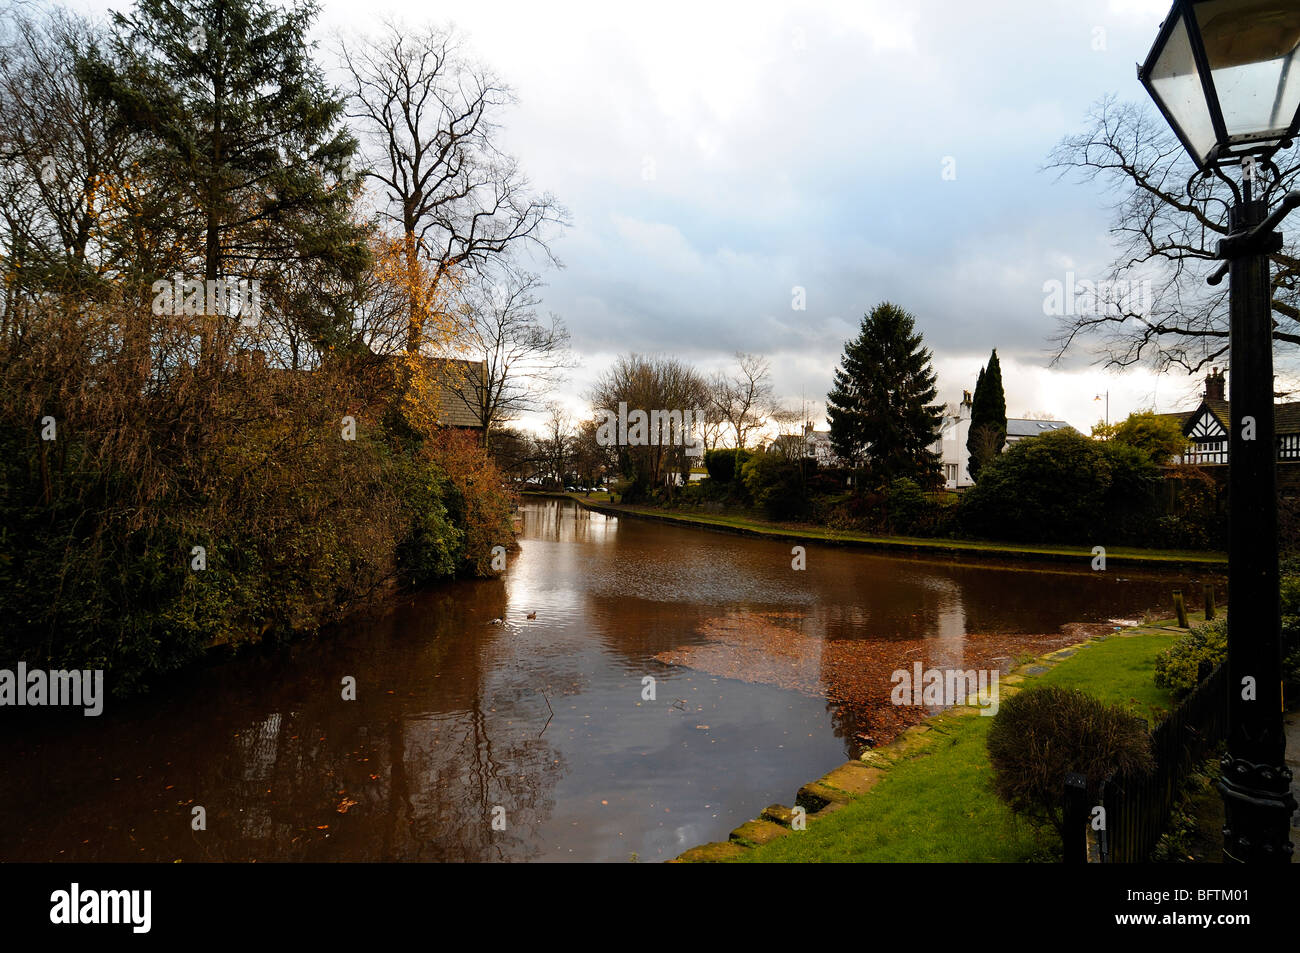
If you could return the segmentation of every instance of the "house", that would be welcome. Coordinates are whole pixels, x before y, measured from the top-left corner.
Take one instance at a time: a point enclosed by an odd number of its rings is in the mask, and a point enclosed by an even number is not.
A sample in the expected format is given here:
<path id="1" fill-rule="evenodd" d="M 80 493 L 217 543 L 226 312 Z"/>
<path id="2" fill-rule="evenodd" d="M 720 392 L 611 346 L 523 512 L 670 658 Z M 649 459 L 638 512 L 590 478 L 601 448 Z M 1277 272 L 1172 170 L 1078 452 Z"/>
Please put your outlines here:
<path id="1" fill-rule="evenodd" d="M 483 428 L 477 403 L 487 384 L 487 362 L 447 358 L 420 357 L 430 371 L 430 378 L 438 393 L 440 406 L 437 421 L 438 425 L 482 432 Z M 260 349 L 242 349 L 235 354 L 237 368 L 243 373 L 257 372 L 262 373 L 268 370 L 267 351 Z M 392 384 L 395 354 L 370 354 L 367 359 L 367 367 L 378 370 L 377 387 Z M 297 375 L 311 373 L 311 369 L 304 367 L 289 368 L 275 367 L 269 369 L 272 374 L 291 378 Z"/>
<path id="2" fill-rule="evenodd" d="M 966 446 L 969 434 L 972 400 L 971 391 L 963 391 L 963 397 L 954 414 L 945 414 L 942 422 L 940 439 L 932 449 L 940 454 L 945 487 L 952 489 L 974 485 L 967 468 L 969 456 Z"/>
<path id="3" fill-rule="evenodd" d="M 1224 465 L 1229 462 L 1229 429 L 1231 425 L 1230 406 L 1226 396 L 1226 381 L 1223 371 L 1215 367 L 1205 379 L 1205 389 L 1200 403 L 1193 410 L 1158 415 L 1164 418 L 1176 420 L 1180 424 L 1183 434 L 1191 444 L 1188 450 L 1170 462 L 1206 466 Z M 1300 461 L 1300 401 L 1274 404 L 1274 419 L 1277 444 L 1277 460 L 1281 463 L 1292 463 Z"/>
<path id="4" fill-rule="evenodd" d="M 814 430 L 811 425 L 805 424 L 802 440 L 798 434 L 782 434 L 760 444 L 757 449 L 761 452 L 777 452 L 789 460 L 812 459 L 821 467 L 836 467 L 842 465 L 842 461 L 834 451 L 829 438 L 829 432 Z"/>
<path id="5" fill-rule="evenodd" d="M 932 448 L 941 455 L 945 486 L 949 489 L 961 489 L 973 485 L 974 481 L 968 472 L 969 452 L 967 446 L 970 430 L 972 396 L 970 391 L 964 391 L 962 400 L 954 413 L 945 415 L 941 425 L 941 437 Z M 1046 432 L 1071 427 L 1066 421 L 1022 418 L 1007 418 L 1006 446 Z"/>
<path id="6" fill-rule="evenodd" d="M 841 464 L 840 459 L 833 449 L 829 437 L 829 432 L 813 430 L 810 426 L 805 429 L 804 441 L 805 447 L 804 452 L 806 456 L 814 459 L 819 467 L 835 467 Z"/>

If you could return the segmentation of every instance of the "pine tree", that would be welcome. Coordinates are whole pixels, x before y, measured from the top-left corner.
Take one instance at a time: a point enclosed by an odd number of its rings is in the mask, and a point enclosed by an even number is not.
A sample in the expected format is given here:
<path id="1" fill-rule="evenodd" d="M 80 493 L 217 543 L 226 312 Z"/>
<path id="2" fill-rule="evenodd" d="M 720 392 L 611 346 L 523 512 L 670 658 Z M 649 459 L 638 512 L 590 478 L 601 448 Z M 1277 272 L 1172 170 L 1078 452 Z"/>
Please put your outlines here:
<path id="1" fill-rule="evenodd" d="M 171 184 L 168 199 L 186 247 L 193 250 L 192 272 L 208 281 L 234 276 L 278 275 L 279 269 L 310 261 L 319 287 L 339 290 L 360 275 L 368 257 L 364 229 L 352 221 L 352 203 L 360 189 L 360 175 L 350 167 L 359 145 L 344 124 L 344 99 L 326 83 L 307 35 L 318 10 L 310 1 L 284 9 L 261 0 L 137 0 L 131 14 L 113 13 L 112 58 L 91 51 L 79 66 L 89 88 L 111 111 L 111 121 L 140 136 L 142 180 Z"/>
<path id="2" fill-rule="evenodd" d="M 921 334 L 915 331 L 915 317 L 891 303 L 883 302 L 863 318 L 859 336 L 846 344 L 842 360 L 834 375 L 834 387 L 827 400 L 831 443 L 836 453 L 856 466 L 867 465 L 872 480 L 880 486 L 905 476 L 927 485 L 937 481 L 940 457 L 931 447 L 939 439 L 943 406 L 934 403 L 937 379 L 931 364 L 931 352 L 923 346 Z"/>
<path id="3" fill-rule="evenodd" d="M 998 356 L 994 347 L 987 367 L 981 369 L 972 401 L 971 420 L 967 443 L 969 457 L 967 469 L 973 480 L 978 478 L 979 472 L 993 457 L 1000 453 L 1005 443 L 1007 422 L 1005 399 Z"/>

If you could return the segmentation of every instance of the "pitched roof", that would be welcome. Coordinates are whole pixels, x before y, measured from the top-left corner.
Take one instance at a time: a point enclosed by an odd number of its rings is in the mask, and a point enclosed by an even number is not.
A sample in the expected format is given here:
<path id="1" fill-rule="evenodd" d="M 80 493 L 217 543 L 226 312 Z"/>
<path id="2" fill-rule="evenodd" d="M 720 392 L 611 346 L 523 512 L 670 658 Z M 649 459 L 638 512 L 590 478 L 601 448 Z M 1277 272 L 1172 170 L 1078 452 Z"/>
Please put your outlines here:
<path id="1" fill-rule="evenodd" d="M 1180 424 L 1185 436 L 1200 417 L 1204 409 L 1208 409 L 1226 431 L 1231 429 L 1230 401 L 1213 398 L 1202 398 L 1201 402 L 1193 410 L 1181 412 L 1158 414 L 1159 417 L 1176 419 Z M 1280 434 L 1293 434 L 1300 433 L 1300 401 L 1274 404 L 1275 433 Z"/>
<path id="2" fill-rule="evenodd" d="M 486 373 L 486 362 L 455 359 L 438 359 L 432 361 L 439 387 L 440 405 L 439 423 L 445 426 L 481 428 L 482 424 L 478 411 L 472 403 L 475 397 L 474 381 L 483 379 Z"/>
<path id="3" fill-rule="evenodd" d="M 1056 420 L 1043 420 L 1019 418 L 1007 418 L 1006 437 L 1021 437 L 1034 436 L 1044 432 L 1066 428 L 1071 426 L 1068 422 Z"/>

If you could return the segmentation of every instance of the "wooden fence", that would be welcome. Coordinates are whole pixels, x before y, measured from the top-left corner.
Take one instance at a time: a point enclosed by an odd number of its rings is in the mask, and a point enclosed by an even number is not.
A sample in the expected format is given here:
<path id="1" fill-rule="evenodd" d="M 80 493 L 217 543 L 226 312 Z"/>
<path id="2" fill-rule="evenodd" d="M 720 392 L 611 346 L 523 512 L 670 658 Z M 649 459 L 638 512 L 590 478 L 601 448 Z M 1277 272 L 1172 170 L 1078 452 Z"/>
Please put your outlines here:
<path id="1" fill-rule="evenodd" d="M 1145 863 L 1167 827 L 1170 812 L 1183 781 L 1193 769 L 1211 755 L 1227 733 L 1226 666 L 1221 664 L 1162 722 L 1150 733 L 1155 769 L 1147 776 L 1113 777 L 1102 784 L 1101 803 L 1105 810 L 1105 830 L 1098 832 L 1102 863 Z"/>

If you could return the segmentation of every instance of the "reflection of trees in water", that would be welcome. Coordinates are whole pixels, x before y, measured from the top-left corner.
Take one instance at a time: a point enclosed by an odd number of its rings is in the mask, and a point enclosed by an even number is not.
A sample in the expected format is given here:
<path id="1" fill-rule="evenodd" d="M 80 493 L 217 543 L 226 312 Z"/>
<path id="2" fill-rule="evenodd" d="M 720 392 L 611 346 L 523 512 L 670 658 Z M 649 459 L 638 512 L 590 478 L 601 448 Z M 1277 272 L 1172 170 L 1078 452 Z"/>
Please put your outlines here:
<path id="1" fill-rule="evenodd" d="M 374 653 L 342 663 L 319 657 L 320 671 L 351 670 L 372 673 L 359 679 L 363 701 L 340 702 L 333 677 L 314 676 L 284 694 L 316 700 L 299 711 L 283 711 L 249 719 L 226 747 L 228 761 L 215 780 L 218 790 L 208 795 L 209 832 L 196 834 L 209 859 L 414 861 L 524 859 L 540 853 L 539 830 L 554 809 L 553 786 L 566 769 L 561 758 L 540 733 L 548 714 L 546 703 L 529 681 L 503 682 L 498 655 L 510 652 L 511 631 L 499 628 L 465 631 L 464 613 L 447 614 L 460 628 L 444 633 L 439 603 L 433 602 L 433 617 L 417 642 L 395 658 L 380 651 L 403 633 L 380 639 Z M 506 830 L 492 831 L 492 809 L 499 804 L 506 810 Z M 463 651 L 466 639 L 474 640 L 472 651 Z M 486 610 L 502 614 L 503 604 Z"/>
<path id="2" fill-rule="evenodd" d="M 529 500 L 523 507 L 523 538 L 554 542 L 577 542 L 600 541 L 612 535 L 618 521 L 603 514 L 585 509 L 573 501 L 554 499 Z"/>
<path id="3" fill-rule="evenodd" d="M 408 812 L 391 811 L 394 859 L 429 861 L 527 859 L 541 854 L 540 829 L 555 807 L 551 790 L 565 768 L 559 754 L 538 733 L 546 715 L 545 703 L 532 690 L 524 700 L 495 692 L 487 708 L 480 703 L 436 735 L 409 724 L 404 734 L 404 764 L 413 781 Z M 506 830 L 492 830 L 492 812 L 497 805 L 505 809 Z"/>
<path id="4" fill-rule="evenodd" d="M 545 703 L 538 697 L 527 716 L 511 699 L 476 697 L 476 704 L 465 710 L 390 719 L 358 727 L 347 742 L 343 734 L 321 735 L 327 730 L 309 716 L 272 715 L 254 724 L 237 739 L 232 754 L 236 774 L 210 801 L 235 807 L 210 812 L 208 838 L 199 833 L 211 859 L 417 861 L 523 859 L 538 854 L 538 831 L 555 806 L 549 790 L 565 768 L 560 757 L 537 732 L 545 719 Z M 491 829 L 492 808 L 505 807 L 507 826 L 503 832 Z M 234 829 L 235 837 L 225 838 L 222 831 Z"/>

